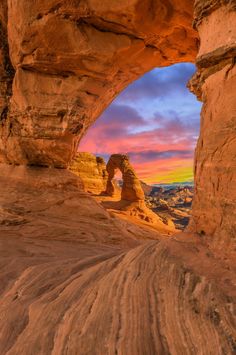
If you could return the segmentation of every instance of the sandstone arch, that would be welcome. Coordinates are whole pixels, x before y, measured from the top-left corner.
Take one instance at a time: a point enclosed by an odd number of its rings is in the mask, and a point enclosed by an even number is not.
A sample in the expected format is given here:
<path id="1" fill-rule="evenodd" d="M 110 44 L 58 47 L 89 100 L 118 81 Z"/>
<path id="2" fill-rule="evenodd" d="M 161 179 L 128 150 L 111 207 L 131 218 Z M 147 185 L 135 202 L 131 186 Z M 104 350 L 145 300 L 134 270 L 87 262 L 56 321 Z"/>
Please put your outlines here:
<path id="1" fill-rule="evenodd" d="M 202 40 L 197 60 L 198 72 L 191 85 L 192 89 L 204 103 L 200 138 L 197 146 L 195 168 L 196 193 L 193 209 L 192 229 L 203 234 L 215 235 L 230 242 L 235 231 L 235 182 L 236 178 L 235 155 L 234 119 L 235 101 L 232 89 L 235 85 L 235 68 L 233 59 L 235 55 L 235 1 L 210 0 L 206 2 L 201 0 L 195 0 L 195 12 L 193 16 L 194 1 L 183 0 L 153 1 L 134 0 L 117 2 L 93 0 L 74 1 L 42 0 L 35 1 L 33 6 L 27 0 L 3 1 L 0 8 L 1 32 L 1 96 L 0 161 L 16 164 L 27 164 L 66 167 L 75 153 L 81 137 L 89 126 L 124 87 L 142 74 L 156 66 L 164 66 L 183 61 L 196 61 L 198 36 L 196 31 L 192 29 L 192 18 Z M 227 17 L 227 26 L 222 22 Z M 8 25 L 8 40 L 6 37 Z M 9 56 L 7 48 L 9 44 Z"/>
<path id="2" fill-rule="evenodd" d="M 190 85 L 192 89 L 203 102 L 201 132 L 196 152 L 195 169 L 196 192 L 193 207 L 192 230 L 202 234 L 214 235 L 231 243 L 236 230 L 235 221 L 236 176 L 235 157 L 235 100 L 232 88 L 235 86 L 235 1 L 212 0 L 206 1 L 196 0 L 194 13 L 194 1 L 184 0 L 153 1 L 145 0 L 116 1 L 84 0 L 80 1 L 36 0 L 33 5 L 27 0 L 3 0 L 0 7 L 1 37 L 0 55 L 1 60 L 0 105 L 1 114 L 0 133 L 0 161 L 15 164 L 28 164 L 61 167 L 66 167 L 76 152 L 80 139 L 91 124 L 124 87 L 147 71 L 157 66 L 165 66 L 179 62 L 196 60 L 198 72 Z M 198 37 L 197 30 L 200 36 L 201 44 L 197 57 Z M 192 27 L 193 17 L 195 31 Z M 227 24 L 223 25 L 226 17 Z"/>
<path id="3" fill-rule="evenodd" d="M 0 290 L 1 296 L 0 345 L 2 354 L 34 353 L 37 348 L 41 354 L 63 354 L 67 352 L 93 354 L 95 348 L 99 352 L 112 354 L 197 353 L 232 354 L 236 350 L 235 319 L 235 250 L 236 216 L 235 97 L 236 71 L 235 61 L 236 23 L 236 0 L 196 0 L 193 14 L 194 1 L 184 0 L 103 0 L 34 0 L 2 0 L 0 4 L 0 150 L 1 162 L 66 167 L 86 129 L 117 94 L 127 84 L 152 67 L 168 65 L 180 61 L 196 61 L 198 70 L 190 84 L 191 88 L 204 103 L 201 121 L 201 131 L 196 152 L 195 167 L 196 190 L 190 230 L 198 233 L 190 238 L 186 233 L 180 238 L 142 244 L 132 250 L 115 250 L 114 245 L 122 245 L 122 235 L 128 239 L 127 247 L 138 242 L 132 238 L 139 232 L 116 223 L 92 200 L 85 206 L 86 197 L 84 192 L 78 189 L 78 180 L 67 171 L 56 169 L 33 169 L 22 167 L 0 167 L 1 190 L 0 201 L 6 203 L 6 208 L 1 210 L 1 251 Z M 76 239 L 84 241 L 91 241 L 85 259 L 80 259 L 81 244 L 76 246 Z M 96 242 L 100 245 L 112 240 L 112 248 L 107 248 L 100 257 L 92 246 Z M 16 237 L 7 227 L 6 222 L 19 227 L 20 235 Z M 195 28 L 199 33 L 201 42 L 197 58 L 197 32 L 191 28 L 193 16 Z M 73 230 L 65 224 L 65 219 L 75 223 Z M 56 240 L 56 250 L 51 245 L 61 232 L 62 241 Z M 90 213 L 90 220 L 86 220 L 80 211 Z M 9 200 L 16 208 L 9 212 Z M 39 209 L 35 208 L 35 199 L 39 199 Z M 92 233 L 86 234 L 91 223 Z M 95 232 L 101 226 L 101 236 Z M 45 213 L 45 203 L 50 219 Z M 40 215 L 40 223 L 34 223 Z"/>
<path id="4" fill-rule="evenodd" d="M 172 221 L 168 220 L 163 221 L 158 215 L 149 209 L 146 205 L 145 199 L 145 195 L 140 182 L 131 164 L 127 155 L 119 154 L 113 154 L 109 159 L 106 168 L 108 176 L 107 179 L 106 190 L 105 192 L 108 196 L 117 197 L 117 188 L 113 179 L 118 169 L 122 173 L 123 184 L 121 190 L 121 198 L 117 205 L 116 203 L 115 209 L 126 211 L 127 215 L 137 218 L 139 221 L 141 220 L 153 225 L 154 226 L 164 233 L 170 234 L 176 232 L 175 226 Z"/>
<path id="5" fill-rule="evenodd" d="M 139 180 L 135 173 L 135 172 L 129 161 L 128 156 L 120 154 L 113 154 L 108 161 L 106 169 L 107 169 L 108 177 L 106 189 L 106 193 L 112 197 L 115 193 L 115 187 L 113 181 L 112 181 L 116 173 L 118 168 L 122 174 L 123 183 L 121 193 L 121 199 L 132 202 L 144 201 L 145 197 Z"/>
<path id="6" fill-rule="evenodd" d="M 1 160 L 15 164 L 31 164 L 61 167 L 65 167 L 76 152 L 79 141 L 87 129 L 123 88 L 141 75 L 157 66 L 166 66 L 177 62 L 194 61 L 197 53 L 197 33 L 192 29 L 193 1 L 183 0 L 180 5 L 178 0 L 167 1 L 165 5 L 159 0 L 154 2 L 141 0 L 123 1 L 114 1 L 87 0 L 80 1 L 36 0 L 33 7 L 28 0 L 4 1 L 8 7 L 8 41 L 11 61 L 16 71 L 13 84 L 13 95 L 8 108 L 8 116 L 1 130 Z"/>

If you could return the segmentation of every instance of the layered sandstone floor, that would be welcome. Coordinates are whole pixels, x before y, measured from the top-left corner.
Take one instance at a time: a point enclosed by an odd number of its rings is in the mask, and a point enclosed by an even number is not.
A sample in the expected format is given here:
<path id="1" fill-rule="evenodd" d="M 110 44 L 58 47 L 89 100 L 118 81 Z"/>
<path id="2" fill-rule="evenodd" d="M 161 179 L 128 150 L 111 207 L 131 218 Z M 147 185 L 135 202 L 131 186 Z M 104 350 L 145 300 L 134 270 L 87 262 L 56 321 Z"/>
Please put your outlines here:
<path id="1" fill-rule="evenodd" d="M 235 309 L 236 291 L 235 268 L 230 255 L 220 256 L 209 249 L 203 236 L 184 233 L 171 237 L 167 237 L 111 215 L 89 195 L 82 190 L 80 178 L 64 170 L 1 166 L 0 176 L 0 354 L 43 354 L 83 354 L 136 354 L 233 354 L 236 350 L 236 328 Z"/>

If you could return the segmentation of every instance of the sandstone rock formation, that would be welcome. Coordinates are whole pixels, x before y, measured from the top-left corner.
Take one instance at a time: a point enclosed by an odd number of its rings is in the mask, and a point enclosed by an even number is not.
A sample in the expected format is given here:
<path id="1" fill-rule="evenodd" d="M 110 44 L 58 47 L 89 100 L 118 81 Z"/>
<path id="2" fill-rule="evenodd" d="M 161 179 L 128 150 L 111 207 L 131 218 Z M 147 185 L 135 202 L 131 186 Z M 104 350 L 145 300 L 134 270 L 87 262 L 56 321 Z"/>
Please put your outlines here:
<path id="1" fill-rule="evenodd" d="M 107 185 L 106 189 L 106 193 L 112 197 L 115 193 L 115 187 L 113 181 L 115 174 L 118 169 L 122 174 L 123 183 L 121 193 L 121 199 L 132 202 L 142 201 L 146 200 L 145 199 L 144 193 L 139 180 L 135 173 L 135 172 L 131 164 L 127 155 L 119 154 L 112 154 L 108 162 L 106 167 L 108 175 Z"/>
<path id="2" fill-rule="evenodd" d="M 79 176 L 83 183 L 85 191 L 94 193 L 95 194 L 99 194 L 105 191 L 106 187 L 107 179 L 106 163 L 102 157 L 97 157 L 89 153 L 79 152 L 73 160 L 70 166 L 70 170 L 74 173 Z"/>
<path id="3" fill-rule="evenodd" d="M 220 249 L 224 243 L 225 247 L 234 249 L 236 244 L 236 139 L 235 135 L 236 127 L 236 121 L 235 117 L 236 107 L 235 91 L 236 83 L 236 67 L 235 63 L 236 49 L 236 1 L 205 1 L 197 0 L 195 11 L 195 26 L 199 31 L 201 42 L 200 48 L 196 63 L 198 70 L 191 82 L 190 87 L 193 91 L 203 102 L 200 136 L 198 142 L 195 157 L 195 197 L 193 203 L 193 216 L 190 230 L 196 231 L 204 235 L 212 236 L 211 244 Z"/>
<path id="4" fill-rule="evenodd" d="M 153 188 L 152 186 L 147 184 L 144 182 L 140 180 L 141 186 L 143 190 L 145 196 L 149 196 L 151 193 L 153 189 Z"/>
<path id="5" fill-rule="evenodd" d="M 185 0 L 172 0 L 165 3 L 160 0 L 153 2 L 146 0 L 116 1 L 84 0 L 80 1 L 70 0 L 36 0 L 33 4 L 27 0 L 3 1 L 4 10 L 8 4 L 8 38 L 4 34 L 4 43 L 9 44 L 11 62 L 16 72 L 14 77 L 12 98 L 5 112 L 8 113 L 1 131 L 1 160 L 12 163 L 65 167 L 76 153 L 79 141 L 88 128 L 123 88 L 149 70 L 157 66 L 166 66 L 177 62 L 194 61 L 197 50 L 197 34 L 192 28 L 193 1 Z M 6 13 L 4 13 L 4 24 L 6 24 Z"/>
<path id="6" fill-rule="evenodd" d="M 145 200 L 148 207 L 160 217 L 164 219 L 171 220 L 174 224 L 175 228 L 179 230 L 184 230 L 188 226 L 191 215 L 192 193 L 193 187 L 190 191 L 190 188 L 185 188 L 177 187 L 179 188 L 165 189 L 163 187 L 163 191 L 155 194 L 154 196 L 146 196 Z"/>
<path id="7" fill-rule="evenodd" d="M 0 167 L 0 204 L 5 216 L 0 215 L 0 355 L 22 354 L 53 355 L 136 354 L 234 354 L 236 343 L 236 292 L 235 265 L 218 258 L 205 246 L 200 237 L 184 236 L 172 239 L 164 239 L 131 223 L 112 217 L 90 196 L 83 191 L 80 179 L 68 171 L 51 169 L 16 167 Z"/>
<path id="8" fill-rule="evenodd" d="M 0 134 L 0 161 L 8 163 L 66 167 L 75 155 L 80 140 L 88 128 L 123 88 L 149 70 L 157 66 L 164 66 L 179 62 L 195 61 L 198 43 L 197 29 L 201 38 L 201 43 L 197 61 L 198 73 L 192 81 L 191 88 L 204 102 L 201 132 L 196 155 L 196 196 L 193 208 L 192 230 L 202 233 L 214 235 L 231 243 L 235 232 L 235 141 L 234 136 L 235 122 L 233 115 L 235 108 L 235 102 L 232 88 L 235 84 L 235 0 L 195 0 L 195 14 L 193 15 L 194 1 L 184 0 L 154 1 L 146 0 L 114 1 L 84 0 L 80 1 L 38 0 L 32 4 L 28 0 L 2 1 L 0 7 L 0 69 L 1 73 L 0 88 L 0 109 L 1 113 Z M 195 31 L 192 27 L 193 16 Z M 209 169 L 211 178 L 207 178 Z M 223 25 L 226 17 L 227 24 Z"/>
<path id="9" fill-rule="evenodd" d="M 203 103 L 200 135 L 195 156 L 195 195 L 190 233 L 157 242 L 157 235 L 126 221 L 113 217 L 83 191 L 80 179 L 66 170 L 0 166 L 0 353 L 4 355 L 27 354 L 51 355 L 78 354 L 116 354 L 234 354 L 236 350 L 236 328 L 235 311 L 236 290 L 235 249 L 236 221 L 235 90 L 236 78 L 235 53 L 236 0 L 195 0 L 194 29 L 192 29 L 194 0 L 80 0 L 13 0 L 0 0 L 0 162 L 56 167 L 66 167 L 74 156 L 80 139 L 87 129 L 123 88 L 144 73 L 154 67 L 195 60 L 197 52 L 198 30 L 201 42 L 197 61 L 197 73 L 189 85 Z"/>
<path id="10" fill-rule="evenodd" d="M 7 31 L 7 1 L 3 0 L 0 4 L 0 163 L 2 160 L 2 154 L 5 148 L 4 146 L 5 142 L 4 136 L 6 133 L 4 129 L 6 122 L 9 110 L 9 101 L 12 94 L 12 83 L 14 75 L 14 70 L 11 63 L 9 56 L 8 46 Z"/>
<path id="11" fill-rule="evenodd" d="M 120 203 L 114 203 L 112 208 L 124 211 L 129 215 L 156 226 L 156 228 L 163 232 L 174 232 L 175 230 L 174 224 L 167 220 L 164 221 L 147 207 L 145 201 L 145 196 L 140 181 L 136 175 L 127 155 L 119 154 L 112 154 L 108 162 L 106 167 L 108 175 L 106 190 L 106 194 L 112 197 L 116 196 L 117 192 L 115 182 L 113 179 L 118 169 L 122 174 L 123 182 L 121 192 L 121 198 Z M 111 203 L 109 203 L 111 211 L 112 209 Z"/>

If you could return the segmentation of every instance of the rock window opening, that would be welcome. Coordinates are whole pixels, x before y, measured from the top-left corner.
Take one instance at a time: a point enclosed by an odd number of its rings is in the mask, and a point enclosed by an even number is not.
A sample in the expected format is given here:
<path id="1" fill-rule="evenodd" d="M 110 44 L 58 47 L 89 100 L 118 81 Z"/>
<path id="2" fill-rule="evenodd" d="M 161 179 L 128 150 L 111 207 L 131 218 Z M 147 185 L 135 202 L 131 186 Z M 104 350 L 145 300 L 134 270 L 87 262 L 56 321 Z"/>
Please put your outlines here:
<path id="1" fill-rule="evenodd" d="M 105 191 L 112 196 L 116 195 L 122 200 L 140 200 L 139 184 L 144 195 L 147 207 L 164 219 L 170 219 L 174 223 L 176 228 L 182 230 L 187 226 L 190 216 L 194 188 L 193 183 L 193 164 L 194 152 L 199 132 L 199 128 L 201 104 L 187 87 L 187 83 L 194 73 L 196 69 L 194 65 L 189 63 L 183 63 L 164 68 L 157 68 L 149 72 L 131 84 L 115 99 L 83 137 L 79 147 L 80 154 L 87 152 L 102 159 L 103 169 L 97 169 L 95 173 L 90 172 L 90 182 L 93 178 L 95 187 L 92 192 L 99 194 Z M 114 154 L 118 160 L 123 156 L 127 156 L 139 183 L 134 182 L 135 190 L 130 184 L 127 198 L 127 183 L 122 175 L 119 164 L 110 172 L 104 166 Z M 108 180 L 111 173 L 112 179 Z M 98 171 L 103 175 L 99 176 Z"/>

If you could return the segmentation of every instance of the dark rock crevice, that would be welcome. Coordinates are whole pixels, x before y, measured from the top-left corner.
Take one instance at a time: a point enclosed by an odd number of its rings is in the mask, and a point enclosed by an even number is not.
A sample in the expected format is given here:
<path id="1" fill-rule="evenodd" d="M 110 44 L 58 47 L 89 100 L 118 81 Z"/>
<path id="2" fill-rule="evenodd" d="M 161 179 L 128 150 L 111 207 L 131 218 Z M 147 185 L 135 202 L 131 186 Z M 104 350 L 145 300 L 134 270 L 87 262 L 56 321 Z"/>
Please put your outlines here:
<path id="1" fill-rule="evenodd" d="M 0 63 L 0 137 L 4 136 L 3 135 L 3 130 L 7 129 L 7 121 L 9 109 L 9 102 L 12 95 L 12 84 L 15 73 L 15 71 L 13 67 L 10 59 L 8 42 L 7 27 L 7 18 L 5 24 L 0 16 L 0 55 L 2 59 Z M 4 13 L 2 18 L 4 18 L 7 12 L 7 4 L 0 9 Z"/>

